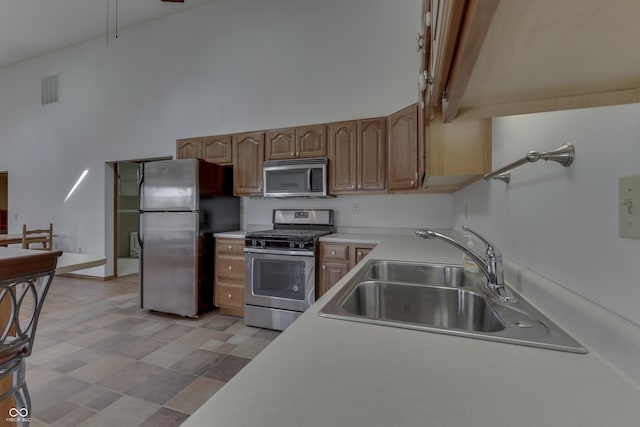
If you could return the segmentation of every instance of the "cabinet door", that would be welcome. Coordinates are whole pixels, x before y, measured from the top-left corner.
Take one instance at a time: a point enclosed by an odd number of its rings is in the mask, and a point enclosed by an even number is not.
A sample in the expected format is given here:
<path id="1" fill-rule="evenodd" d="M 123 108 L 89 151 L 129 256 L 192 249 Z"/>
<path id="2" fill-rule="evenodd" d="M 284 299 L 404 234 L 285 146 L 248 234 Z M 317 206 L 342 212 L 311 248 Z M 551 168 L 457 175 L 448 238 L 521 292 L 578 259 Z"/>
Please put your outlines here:
<path id="1" fill-rule="evenodd" d="M 388 190 L 395 190 L 414 189 L 419 187 L 418 176 L 418 167 L 419 163 L 418 152 L 418 137 L 417 133 L 418 129 L 417 120 L 418 116 L 417 103 L 411 106 L 395 113 L 388 117 L 388 149 L 387 153 L 388 167 Z"/>
<path id="2" fill-rule="evenodd" d="M 386 143 L 385 118 L 377 118 L 358 121 L 357 176 L 357 189 L 360 191 L 384 190 L 386 186 Z"/>
<path id="3" fill-rule="evenodd" d="M 202 145 L 203 156 L 203 160 L 213 163 L 225 165 L 232 163 L 232 139 L 231 135 L 223 135 L 221 136 L 212 136 L 204 137 Z"/>
<path id="4" fill-rule="evenodd" d="M 352 263 L 350 266 L 351 268 L 355 267 L 359 262 L 371 252 L 376 245 L 375 244 L 357 243 L 353 243 L 350 245 L 352 253 L 351 259 Z"/>
<path id="5" fill-rule="evenodd" d="M 265 160 L 290 159 L 296 157 L 295 131 L 293 127 L 285 129 L 271 130 L 267 132 L 265 147 Z"/>
<path id="6" fill-rule="evenodd" d="M 296 140 L 296 157 L 304 158 L 319 157 L 327 157 L 326 127 L 322 124 L 320 125 L 316 125 L 297 127 L 295 132 Z"/>
<path id="7" fill-rule="evenodd" d="M 234 169 L 234 195 L 263 195 L 262 185 L 264 153 L 264 133 L 260 132 L 253 132 L 234 135 L 233 143 Z"/>
<path id="8" fill-rule="evenodd" d="M 202 143 L 202 137 L 195 138 L 180 139 L 176 141 L 176 159 L 197 158 L 203 158 Z"/>
<path id="9" fill-rule="evenodd" d="M 329 185 L 330 193 L 335 194 L 356 191 L 356 175 L 357 125 L 356 121 L 347 121 L 349 122 L 331 123 L 328 127 L 329 151 L 329 169 L 330 173 L 329 178 Z"/>
<path id="10" fill-rule="evenodd" d="M 325 293 L 341 279 L 349 270 L 349 266 L 348 262 L 332 261 L 328 261 L 321 264 L 320 281 L 317 291 L 317 298 L 321 297 Z"/>

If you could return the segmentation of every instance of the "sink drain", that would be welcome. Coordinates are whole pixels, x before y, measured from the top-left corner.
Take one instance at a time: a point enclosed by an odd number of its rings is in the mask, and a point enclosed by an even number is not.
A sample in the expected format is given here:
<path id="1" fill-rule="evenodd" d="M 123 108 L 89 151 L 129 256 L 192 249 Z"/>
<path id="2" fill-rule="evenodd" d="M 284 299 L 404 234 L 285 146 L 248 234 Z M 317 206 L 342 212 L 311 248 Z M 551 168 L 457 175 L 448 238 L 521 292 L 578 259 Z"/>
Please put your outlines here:
<path id="1" fill-rule="evenodd" d="M 526 321 L 518 320 L 516 321 L 514 321 L 513 324 L 514 325 L 521 328 L 532 328 L 535 326 L 531 323 Z"/>

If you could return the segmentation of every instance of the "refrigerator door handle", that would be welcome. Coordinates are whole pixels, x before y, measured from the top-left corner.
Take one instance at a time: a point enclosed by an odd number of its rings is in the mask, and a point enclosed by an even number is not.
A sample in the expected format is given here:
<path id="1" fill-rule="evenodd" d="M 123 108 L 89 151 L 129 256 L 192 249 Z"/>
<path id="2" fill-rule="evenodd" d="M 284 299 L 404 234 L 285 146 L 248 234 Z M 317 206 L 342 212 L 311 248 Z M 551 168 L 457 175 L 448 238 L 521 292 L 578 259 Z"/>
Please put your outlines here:
<path id="1" fill-rule="evenodd" d="M 138 228 L 137 239 L 141 249 L 142 249 L 143 245 L 142 232 L 141 224 L 142 220 L 142 202 L 143 198 L 142 198 L 144 178 L 144 164 L 142 164 L 140 170 L 140 181 L 138 184 L 138 199 L 139 207 L 138 205 L 139 210 L 138 215 Z"/>
<path id="2" fill-rule="evenodd" d="M 139 212 L 138 217 L 138 228 L 137 239 L 141 249 L 143 249 L 143 238 L 141 237 L 142 235 L 142 214 L 143 213 Z"/>
<path id="3" fill-rule="evenodd" d="M 143 197 L 143 193 L 144 173 L 144 164 L 142 164 L 140 168 L 140 180 L 138 184 L 138 196 L 139 210 L 142 210 Z"/>

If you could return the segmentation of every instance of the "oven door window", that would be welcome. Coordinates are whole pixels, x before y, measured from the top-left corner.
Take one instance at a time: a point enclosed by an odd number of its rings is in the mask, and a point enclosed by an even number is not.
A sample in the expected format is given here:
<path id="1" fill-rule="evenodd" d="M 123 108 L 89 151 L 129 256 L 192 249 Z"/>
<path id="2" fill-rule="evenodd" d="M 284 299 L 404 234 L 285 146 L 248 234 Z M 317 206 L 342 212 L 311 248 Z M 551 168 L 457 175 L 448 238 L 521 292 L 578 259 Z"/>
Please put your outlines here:
<path id="1" fill-rule="evenodd" d="M 257 295 L 305 301 L 306 266 L 304 259 L 296 260 L 281 260 L 273 259 L 255 258 L 253 261 L 253 293 Z"/>

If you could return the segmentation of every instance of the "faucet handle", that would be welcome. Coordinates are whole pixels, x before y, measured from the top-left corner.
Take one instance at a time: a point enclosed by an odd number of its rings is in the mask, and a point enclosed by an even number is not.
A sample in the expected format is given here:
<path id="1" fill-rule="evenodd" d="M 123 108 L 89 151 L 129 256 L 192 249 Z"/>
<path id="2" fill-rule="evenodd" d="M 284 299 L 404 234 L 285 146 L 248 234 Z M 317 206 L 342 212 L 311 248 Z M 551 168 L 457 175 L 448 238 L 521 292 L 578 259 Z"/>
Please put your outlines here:
<path id="1" fill-rule="evenodd" d="M 500 255 L 500 253 L 495 244 L 488 240 L 478 233 L 470 228 L 464 225 L 462 227 L 463 230 L 471 233 L 479 239 L 484 245 L 485 243 L 487 255 Z"/>

